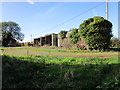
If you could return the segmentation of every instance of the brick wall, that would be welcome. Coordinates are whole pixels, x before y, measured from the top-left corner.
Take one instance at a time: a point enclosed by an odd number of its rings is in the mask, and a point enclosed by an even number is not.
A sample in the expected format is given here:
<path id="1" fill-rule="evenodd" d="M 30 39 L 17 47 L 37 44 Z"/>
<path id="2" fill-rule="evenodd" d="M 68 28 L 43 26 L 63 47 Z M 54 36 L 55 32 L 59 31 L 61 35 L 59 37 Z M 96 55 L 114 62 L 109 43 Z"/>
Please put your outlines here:
<path id="1" fill-rule="evenodd" d="M 68 38 L 66 38 L 62 40 L 60 38 L 60 45 L 61 47 L 70 48 L 77 48 L 82 47 L 88 49 L 88 45 L 86 45 L 85 40 L 84 38 L 80 38 L 80 40 L 76 43 L 78 44 L 71 44 L 70 39 Z"/>

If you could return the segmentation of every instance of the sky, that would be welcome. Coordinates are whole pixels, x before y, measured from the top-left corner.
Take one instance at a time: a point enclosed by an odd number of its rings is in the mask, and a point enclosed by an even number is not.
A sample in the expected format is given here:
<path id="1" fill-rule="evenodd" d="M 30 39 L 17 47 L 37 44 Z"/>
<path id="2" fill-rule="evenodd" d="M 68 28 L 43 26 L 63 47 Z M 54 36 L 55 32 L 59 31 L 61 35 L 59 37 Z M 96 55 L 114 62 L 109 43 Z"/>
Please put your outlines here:
<path id="1" fill-rule="evenodd" d="M 93 17 L 96 16 L 101 16 L 105 18 L 106 18 L 105 12 L 106 10 L 106 3 L 104 2 L 34 2 L 31 0 L 27 0 L 30 2 L 2 2 L 2 18 L 0 18 L 0 19 L 2 22 L 7 21 L 13 21 L 17 23 L 21 27 L 21 31 L 25 36 L 24 40 L 22 41 L 26 42 L 31 41 L 31 36 L 32 34 L 32 39 L 35 38 L 46 35 L 47 34 L 54 33 L 58 33 L 62 30 L 66 30 L 68 31 L 73 28 L 79 28 L 79 26 L 83 21 Z M 113 26 L 112 34 L 113 32 L 114 37 L 118 37 L 118 2 L 109 2 L 109 21 L 112 22 Z M 1 8 L 1 3 L 0 6 Z M 97 6 L 99 7 L 96 7 Z"/>

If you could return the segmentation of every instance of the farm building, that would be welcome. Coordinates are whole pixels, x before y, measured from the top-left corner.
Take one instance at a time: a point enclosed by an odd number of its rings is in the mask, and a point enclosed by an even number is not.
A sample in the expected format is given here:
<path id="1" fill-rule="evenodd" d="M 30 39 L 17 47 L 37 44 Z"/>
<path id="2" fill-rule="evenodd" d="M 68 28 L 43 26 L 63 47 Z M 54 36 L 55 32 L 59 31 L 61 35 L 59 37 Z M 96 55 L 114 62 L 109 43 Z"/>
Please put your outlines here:
<path id="1" fill-rule="evenodd" d="M 45 35 L 44 37 L 35 38 L 34 41 L 34 46 L 41 46 L 45 45 L 50 46 L 58 46 L 58 34 L 56 34 L 52 33 L 52 34 Z"/>
<path id="2" fill-rule="evenodd" d="M 69 48 L 76 48 L 81 47 L 85 49 L 88 49 L 88 45 L 86 45 L 85 40 L 84 38 L 79 38 L 81 39 L 77 42 L 78 43 L 74 45 L 72 44 L 71 43 L 69 37 L 68 39 L 68 34 L 72 31 L 68 31 L 67 35 L 66 33 L 66 38 L 62 39 L 64 40 L 61 39 L 59 34 L 54 34 L 54 33 L 43 36 L 45 37 L 34 38 L 34 46 L 45 46 L 43 45 L 52 46 L 62 47 Z"/>

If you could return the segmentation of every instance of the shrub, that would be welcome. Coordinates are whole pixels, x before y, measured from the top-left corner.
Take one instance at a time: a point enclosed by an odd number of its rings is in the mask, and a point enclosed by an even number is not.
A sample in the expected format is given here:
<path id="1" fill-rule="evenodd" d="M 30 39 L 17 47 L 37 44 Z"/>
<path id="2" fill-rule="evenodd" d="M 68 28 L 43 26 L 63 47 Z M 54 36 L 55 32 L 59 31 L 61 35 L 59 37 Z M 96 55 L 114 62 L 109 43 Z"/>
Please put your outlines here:
<path id="1" fill-rule="evenodd" d="M 80 31 L 80 35 L 85 38 L 90 50 L 96 49 L 94 50 L 99 50 L 103 49 L 104 50 L 109 48 L 110 44 L 110 40 L 112 36 L 112 24 L 111 22 L 107 20 L 102 17 L 96 16 L 97 17 L 90 18 L 86 20 L 81 24 L 80 25 L 79 29 Z"/>
<path id="2" fill-rule="evenodd" d="M 70 38 L 70 42 L 73 44 L 76 44 L 80 38 L 80 34 L 78 33 L 78 29 L 72 29 L 72 31 L 73 32 L 69 33 L 68 37 Z"/>
<path id="3" fill-rule="evenodd" d="M 60 33 L 60 38 L 63 39 L 66 37 L 67 31 L 64 30 L 60 31 L 59 35 Z"/>

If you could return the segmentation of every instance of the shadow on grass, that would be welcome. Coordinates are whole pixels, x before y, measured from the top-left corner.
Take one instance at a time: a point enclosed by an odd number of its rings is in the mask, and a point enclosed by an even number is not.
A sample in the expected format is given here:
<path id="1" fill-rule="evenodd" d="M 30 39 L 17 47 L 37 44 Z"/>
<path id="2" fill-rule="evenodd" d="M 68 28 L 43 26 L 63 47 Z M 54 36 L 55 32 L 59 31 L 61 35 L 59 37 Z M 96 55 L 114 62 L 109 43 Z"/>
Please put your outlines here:
<path id="1" fill-rule="evenodd" d="M 120 64 L 100 64 L 94 65 L 88 64 L 90 65 L 70 65 L 66 63 L 60 64 L 62 65 L 56 64 L 47 64 L 43 61 L 39 62 L 40 63 L 36 62 L 37 63 L 30 61 L 24 61 L 17 58 L 16 57 L 2 56 L 2 74 L 3 78 L 2 82 L 3 88 L 38 88 L 42 89 L 53 88 L 60 88 L 73 89 L 90 88 L 95 88 L 100 85 L 106 80 L 109 80 L 114 77 L 119 77 L 120 71 Z"/>
<path id="2" fill-rule="evenodd" d="M 116 51 L 120 52 L 120 48 L 110 48 L 110 50 L 115 51 Z"/>

